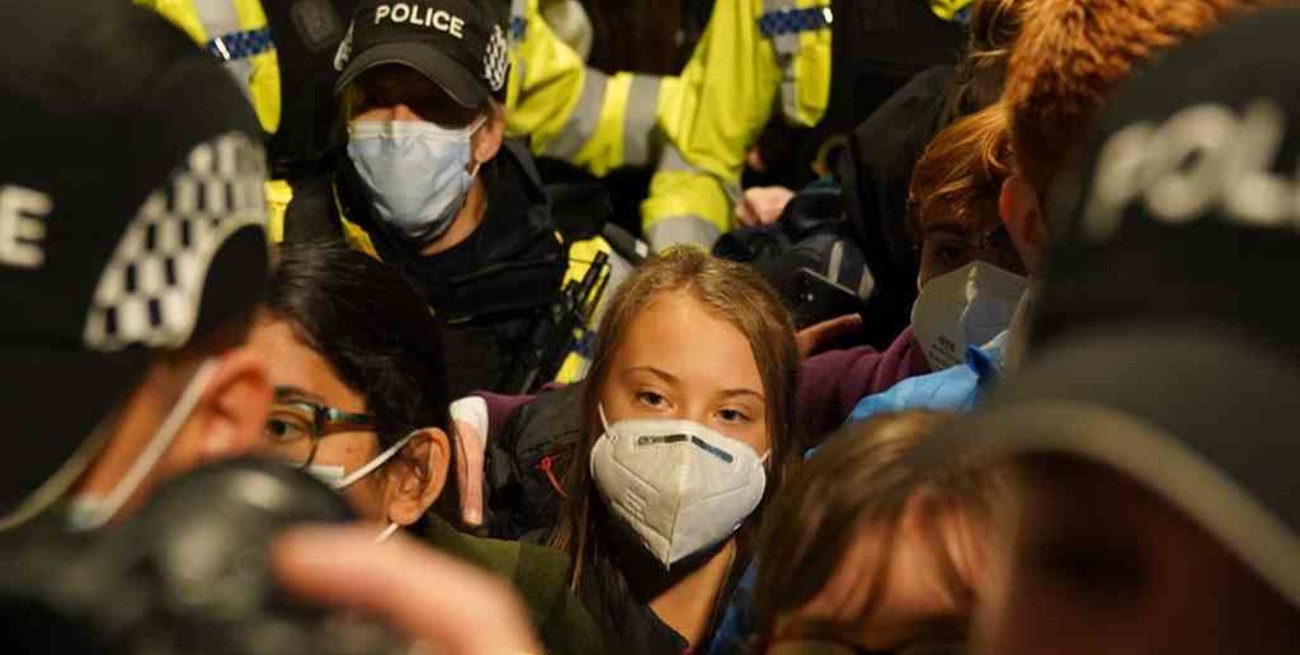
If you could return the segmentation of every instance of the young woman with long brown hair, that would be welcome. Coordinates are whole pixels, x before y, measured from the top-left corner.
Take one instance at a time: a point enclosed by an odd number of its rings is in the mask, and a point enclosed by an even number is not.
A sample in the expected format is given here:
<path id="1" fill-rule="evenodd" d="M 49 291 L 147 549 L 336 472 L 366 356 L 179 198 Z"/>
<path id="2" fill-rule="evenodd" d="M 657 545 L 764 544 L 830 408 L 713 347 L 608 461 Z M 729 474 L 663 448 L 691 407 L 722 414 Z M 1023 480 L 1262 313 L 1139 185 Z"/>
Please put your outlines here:
<path id="1" fill-rule="evenodd" d="M 677 248 L 648 261 L 620 288 L 603 320 L 583 398 L 583 430 L 566 473 L 565 498 L 551 542 L 573 558 L 572 585 L 606 630 L 608 641 L 638 652 L 682 653 L 708 641 L 733 586 L 749 560 L 754 532 L 767 497 L 777 490 L 801 454 L 793 417 L 798 359 L 791 322 L 775 293 L 752 270 L 691 248 Z"/>

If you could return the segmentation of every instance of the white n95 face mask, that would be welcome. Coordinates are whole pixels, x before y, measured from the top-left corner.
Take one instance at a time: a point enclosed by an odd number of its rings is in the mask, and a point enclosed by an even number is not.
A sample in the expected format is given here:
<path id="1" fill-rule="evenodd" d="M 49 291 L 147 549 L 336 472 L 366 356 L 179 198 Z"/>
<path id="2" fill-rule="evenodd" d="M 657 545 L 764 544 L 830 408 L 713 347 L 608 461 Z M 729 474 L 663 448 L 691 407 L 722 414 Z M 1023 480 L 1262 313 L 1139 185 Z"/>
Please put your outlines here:
<path id="1" fill-rule="evenodd" d="M 667 419 L 625 420 L 609 426 L 600 410 L 605 431 L 597 440 L 590 455 L 590 471 L 598 490 L 613 514 L 634 532 L 647 550 L 666 568 L 688 556 L 715 545 L 730 537 L 761 502 L 767 477 L 762 459 L 751 447 L 692 421 Z"/>
<path id="2" fill-rule="evenodd" d="M 974 261 L 959 269 L 930 279 L 921 289 L 912 311 L 912 330 L 932 370 L 945 369 L 963 362 L 967 346 L 982 346 L 1006 329 L 1021 297 L 1028 285 L 1028 279 L 982 261 Z"/>

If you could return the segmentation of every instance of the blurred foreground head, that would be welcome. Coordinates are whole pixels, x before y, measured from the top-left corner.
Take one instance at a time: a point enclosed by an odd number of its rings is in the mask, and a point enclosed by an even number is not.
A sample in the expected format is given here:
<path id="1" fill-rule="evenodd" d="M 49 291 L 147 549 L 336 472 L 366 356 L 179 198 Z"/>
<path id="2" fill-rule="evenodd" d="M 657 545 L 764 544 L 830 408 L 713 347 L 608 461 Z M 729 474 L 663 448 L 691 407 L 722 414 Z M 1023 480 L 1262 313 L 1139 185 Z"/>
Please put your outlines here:
<path id="1" fill-rule="evenodd" d="M 1097 652 L 1213 654 L 1292 651 L 1300 639 L 1300 489 L 1293 474 L 1300 447 L 1295 437 L 1294 400 L 1300 392 L 1300 319 L 1286 298 L 1300 250 L 1300 186 L 1295 178 L 1300 152 L 1300 56 L 1289 43 L 1300 28 L 1300 11 L 1288 8 L 1239 19 L 1217 33 L 1172 51 L 1123 86 L 1101 120 L 1082 169 L 1062 179 L 1053 213 L 1061 238 L 1039 307 L 1030 364 L 992 396 L 989 406 L 932 442 L 925 456 L 974 458 L 979 464 L 1011 464 L 1024 494 L 1008 511 L 1012 547 L 1007 550 L 1007 583 L 996 588 L 981 620 L 981 652 L 1004 654 Z"/>
<path id="2" fill-rule="evenodd" d="M 1044 204 L 1052 183 L 1069 165 L 1077 161 L 1087 131 L 1116 88 L 1138 68 L 1183 41 L 1209 32 L 1252 7 L 1279 4 L 1287 0 L 1054 0 L 1033 5 L 1012 50 L 1002 101 L 1009 114 L 1016 171 L 1005 186 L 1000 209 L 1009 234 L 1032 276 L 1044 275 L 1049 237 L 1054 238 Z"/>
<path id="3" fill-rule="evenodd" d="M 884 651 L 911 654 L 960 652 L 966 638 L 970 618 L 988 582 L 994 510 L 1007 501 L 1006 486 L 995 472 L 940 466 L 915 466 L 911 455 L 953 416 L 924 410 L 882 415 L 851 427 L 819 449 L 774 499 L 763 533 L 755 598 L 769 655 L 828 654 Z"/>
<path id="4" fill-rule="evenodd" d="M 248 448 L 261 428 L 270 394 L 261 365 L 241 349 L 248 313 L 258 299 L 267 269 L 263 189 L 265 166 L 258 123 L 231 77 L 164 18 L 128 4 L 53 0 L 37 3 L 4 3 L 0 21 L 20 28 L 0 45 L 0 113 L 0 312 L 7 316 L 0 333 L 0 411 L 6 418 L 7 447 L 0 491 L 0 514 L 6 527 L 23 521 L 77 489 L 76 507 L 84 525 L 98 525 L 135 500 L 160 478 Z"/>

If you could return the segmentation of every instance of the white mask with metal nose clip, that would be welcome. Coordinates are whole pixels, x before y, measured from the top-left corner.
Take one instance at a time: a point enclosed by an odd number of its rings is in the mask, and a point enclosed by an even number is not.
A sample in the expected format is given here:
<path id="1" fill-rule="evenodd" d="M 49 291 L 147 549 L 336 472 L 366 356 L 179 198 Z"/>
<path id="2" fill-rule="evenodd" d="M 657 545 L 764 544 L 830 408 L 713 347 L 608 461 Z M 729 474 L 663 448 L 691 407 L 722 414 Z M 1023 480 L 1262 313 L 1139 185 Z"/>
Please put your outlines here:
<path id="1" fill-rule="evenodd" d="M 605 430 L 594 445 L 590 458 L 590 472 L 604 501 L 615 516 L 632 529 L 646 549 L 667 568 L 686 557 L 720 543 L 732 535 L 761 502 L 767 481 L 764 460 L 749 446 L 692 421 L 668 419 L 624 420 L 609 426 L 601 408 L 600 413 Z"/>
<path id="2" fill-rule="evenodd" d="M 958 269 L 935 277 L 924 284 L 912 310 L 912 330 L 932 370 L 948 368 L 964 362 L 967 346 L 982 346 L 1006 329 L 1028 284 L 1027 278 L 981 261 L 974 261 Z"/>

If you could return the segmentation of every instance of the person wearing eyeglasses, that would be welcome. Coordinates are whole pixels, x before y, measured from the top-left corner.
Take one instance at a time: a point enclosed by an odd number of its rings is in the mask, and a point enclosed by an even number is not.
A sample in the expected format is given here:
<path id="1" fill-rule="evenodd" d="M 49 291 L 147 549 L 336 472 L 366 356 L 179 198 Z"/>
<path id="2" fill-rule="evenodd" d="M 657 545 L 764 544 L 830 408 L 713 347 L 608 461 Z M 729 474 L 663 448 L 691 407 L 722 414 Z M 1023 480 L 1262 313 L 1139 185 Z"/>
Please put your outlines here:
<path id="1" fill-rule="evenodd" d="M 522 597 L 548 653 L 603 653 L 600 633 L 593 620 L 566 588 L 569 561 L 563 554 L 538 545 L 479 538 L 458 531 L 460 493 L 455 482 L 459 452 L 450 413 L 443 348 L 438 325 L 419 291 L 394 268 L 335 241 L 285 245 L 249 340 L 266 363 L 275 394 L 259 451 L 305 469 L 345 495 L 363 522 L 373 524 L 375 540 L 385 540 L 398 530 L 407 530 L 439 550 L 489 570 L 510 581 Z"/>

